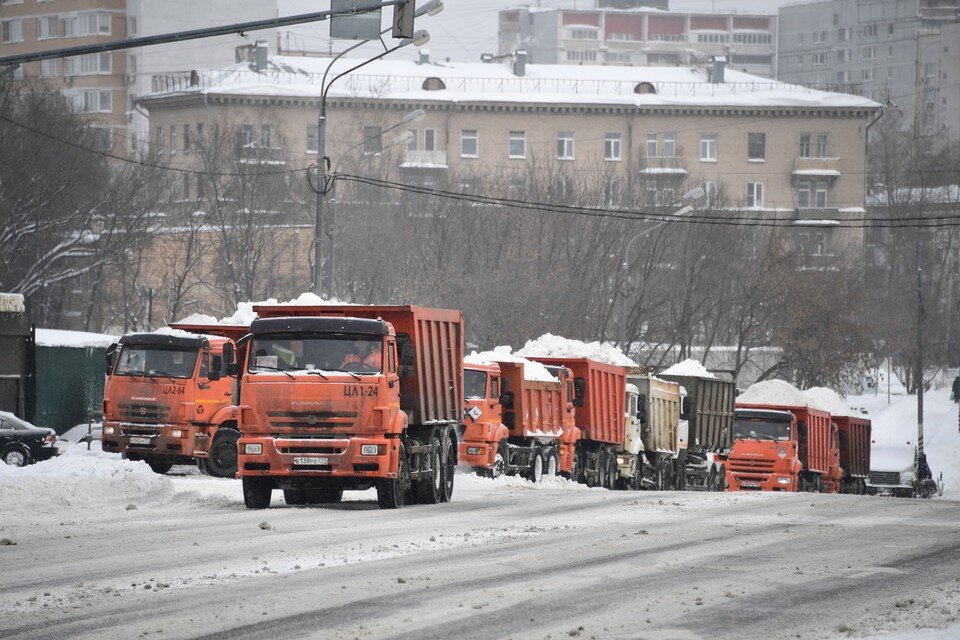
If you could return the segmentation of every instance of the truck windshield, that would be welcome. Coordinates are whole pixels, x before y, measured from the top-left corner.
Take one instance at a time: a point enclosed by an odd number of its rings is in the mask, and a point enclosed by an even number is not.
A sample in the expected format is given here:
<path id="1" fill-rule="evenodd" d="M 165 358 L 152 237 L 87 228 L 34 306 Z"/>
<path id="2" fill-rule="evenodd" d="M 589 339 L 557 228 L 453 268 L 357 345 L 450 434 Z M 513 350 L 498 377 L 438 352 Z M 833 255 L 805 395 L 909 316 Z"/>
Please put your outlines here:
<path id="1" fill-rule="evenodd" d="M 248 371 L 252 373 L 272 371 L 301 371 L 305 370 L 354 372 L 359 373 L 379 373 L 382 369 L 382 343 L 380 337 L 364 335 L 273 334 L 256 336 L 251 340 Z"/>
<path id="2" fill-rule="evenodd" d="M 198 352 L 193 350 L 131 346 L 122 347 L 114 374 L 122 376 L 158 376 L 178 378 L 190 378 L 193 374 Z"/>
<path id="3" fill-rule="evenodd" d="M 464 371 L 464 387 L 466 399 L 485 399 L 487 374 L 481 371 L 466 369 Z"/>
<path id="4" fill-rule="evenodd" d="M 790 429 L 791 423 L 787 421 L 780 421 L 763 418 L 757 418 L 737 417 L 734 424 L 734 438 L 786 441 L 790 440 Z"/>

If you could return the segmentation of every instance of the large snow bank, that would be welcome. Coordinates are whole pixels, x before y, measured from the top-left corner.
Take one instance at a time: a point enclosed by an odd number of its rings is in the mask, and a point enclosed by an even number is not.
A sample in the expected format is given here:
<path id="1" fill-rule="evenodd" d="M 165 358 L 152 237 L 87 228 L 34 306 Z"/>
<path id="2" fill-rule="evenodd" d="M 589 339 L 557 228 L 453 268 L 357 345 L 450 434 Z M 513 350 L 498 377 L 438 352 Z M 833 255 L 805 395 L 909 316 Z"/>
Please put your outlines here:
<path id="1" fill-rule="evenodd" d="M 530 357 L 554 357 L 587 358 L 603 363 L 627 367 L 634 367 L 639 366 L 610 343 L 601 343 L 596 341 L 587 343 L 579 340 L 571 339 L 547 333 L 534 340 L 530 340 L 520 349 L 515 354 Z"/>
<path id="2" fill-rule="evenodd" d="M 118 336 L 106 334 L 86 332 L 37 328 L 36 333 L 36 342 L 37 346 L 50 347 L 93 348 L 105 348 L 118 341 Z"/>
<path id="3" fill-rule="evenodd" d="M 660 373 L 659 375 L 682 376 L 686 376 L 706 378 L 715 378 L 716 376 L 710 372 L 700 363 L 696 360 L 692 359 L 688 359 L 675 364 Z"/>
<path id="4" fill-rule="evenodd" d="M 809 400 L 811 405 L 819 407 L 827 411 L 833 416 L 838 416 L 843 417 L 857 415 L 850 408 L 845 400 L 834 390 L 824 387 L 813 387 L 803 391 L 803 393 Z"/>
<path id="5" fill-rule="evenodd" d="M 464 362 L 468 364 L 476 364 L 480 365 L 494 363 L 506 362 L 523 364 L 524 379 L 530 381 L 557 382 L 557 378 L 542 364 L 513 354 L 510 346 L 497 346 L 492 351 L 474 352 L 464 358 Z"/>
<path id="6" fill-rule="evenodd" d="M 311 292 L 304 292 L 294 299 L 281 303 L 276 298 L 271 298 L 261 301 L 248 301 L 238 303 L 236 311 L 232 314 L 219 319 L 213 316 L 198 313 L 192 314 L 174 324 L 202 324 L 236 326 L 247 326 L 258 317 L 253 307 L 257 305 L 280 305 L 301 306 L 305 305 L 322 306 L 335 306 L 354 305 L 355 303 L 346 302 L 335 298 L 323 298 Z"/>
<path id="7" fill-rule="evenodd" d="M 768 380 L 753 384 L 742 394 L 736 398 L 736 404 L 754 404 L 778 406 L 797 406 L 801 407 L 808 406 L 819 408 L 814 402 L 795 386 L 783 380 Z"/>

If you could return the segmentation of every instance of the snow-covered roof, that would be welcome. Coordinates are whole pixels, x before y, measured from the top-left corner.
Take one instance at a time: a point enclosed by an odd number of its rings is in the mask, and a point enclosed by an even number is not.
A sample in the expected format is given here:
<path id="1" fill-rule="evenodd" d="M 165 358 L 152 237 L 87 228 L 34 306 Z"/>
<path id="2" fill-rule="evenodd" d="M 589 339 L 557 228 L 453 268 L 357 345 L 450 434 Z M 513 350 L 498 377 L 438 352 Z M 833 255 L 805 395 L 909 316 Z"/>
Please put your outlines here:
<path id="1" fill-rule="evenodd" d="M 801 177 L 805 176 L 818 177 L 838 177 L 842 174 L 839 171 L 831 169 L 822 169 L 813 168 L 809 169 L 797 169 L 792 171 L 792 175 Z"/>
<path id="2" fill-rule="evenodd" d="M 105 348 L 116 342 L 119 338 L 113 335 L 97 333 L 52 329 L 36 328 L 36 345 L 44 347 L 98 348 Z"/>
<path id="3" fill-rule="evenodd" d="M 547 333 L 534 340 L 528 341 L 523 348 L 517 351 L 517 355 L 531 357 L 549 357 L 588 358 L 599 362 L 626 367 L 634 367 L 639 366 L 615 346 L 609 343 L 591 342 L 587 343 L 579 340 L 571 339 Z"/>
<path id="4" fill-rule="evenodd" d="M 635 106 L 715 106 L 813 108 L 880 108 L 879 103 L 853 95 L 820 91 L 727 69 L 723 83 L 711 83 L 704 69 L 683 67 L 661 67 L 525 64 L 525 75 L 519 78 L 507 64 L 474 62 L 422 62 L 408 59 L 386 59 L 369 63 L 333 84 L 328 96 L 338 97 L 451 102 L 514 102 L 526 104 L 564 103 Z M 319 98 L 324 72 L 331 65 L 328 79 L 361 63 L 365 60 L 289 56 L 272 56 L 265 71 L 256 72 L 249 63 L 239 63 L 220 70 L 197 72 L 192 85 L 189 73 L 154 77 L 154 85 L 160 90 L 145 99 L 190 95 L 253 96 Z M 423 89 L 428 78 L 441 80 L 445 88 L 437 90 Z M 634 93 L 641 82 L 653 85 L 655 93 Z"/>

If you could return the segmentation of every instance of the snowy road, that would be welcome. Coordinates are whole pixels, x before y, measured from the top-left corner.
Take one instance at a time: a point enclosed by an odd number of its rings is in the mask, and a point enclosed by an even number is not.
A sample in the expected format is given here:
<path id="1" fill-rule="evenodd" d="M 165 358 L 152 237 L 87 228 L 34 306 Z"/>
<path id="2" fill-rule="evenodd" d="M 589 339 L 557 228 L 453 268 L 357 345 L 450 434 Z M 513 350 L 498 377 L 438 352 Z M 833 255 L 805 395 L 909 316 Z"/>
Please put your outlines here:
<path id="1" fill-rule="evenodd" d="M 607 492 L 556 481 L 537 488 L 512 478 L 493 481 L 460 475 L 453 503 L 385 512 L 368 500 L 323 507 L 285 507 L 278 491 L 269 511 L 244 510 L 237 482 L 191 475 L 163 479 L 146 497 L 69 495 L 31 514 L 0 519 L 0 537 L 17 544 L 0 546 L 0 638 L 412 638 L 806 638 L 864 636 L 879 631 L 955 625 L 960 617 L 960 503 L 849 496 Z"/>

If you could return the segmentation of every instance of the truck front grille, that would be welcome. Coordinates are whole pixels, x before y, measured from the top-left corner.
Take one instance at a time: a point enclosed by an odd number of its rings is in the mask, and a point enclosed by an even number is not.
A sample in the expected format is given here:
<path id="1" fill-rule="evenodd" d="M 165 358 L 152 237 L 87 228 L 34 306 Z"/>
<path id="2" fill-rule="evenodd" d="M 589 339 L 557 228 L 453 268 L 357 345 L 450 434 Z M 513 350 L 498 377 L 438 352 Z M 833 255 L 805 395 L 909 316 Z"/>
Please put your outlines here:
<path id="1" fill-rule="evenodd" d="M 170 405 L 160 404 L 125 403 L 119 403 L 119 407 L 120 417 L 122 421 L 152 423 L 165 421 L 168 417 L 170 412 Z"/>
<path id="2" fill-rule="evenodd" d="M 746 458 L 731 458 L 728 463 L 728 468 L 735 473 L 751 473 L 764 474 L 772 472 L 775 465 L 775 461 L 769 460 Z"/>
<path id="3" fill-rule="evenodd" d="M 876 485 L 900 485 L 900 472 L 871 471 L 869 475 L 869 483 Z"/>

